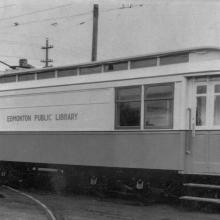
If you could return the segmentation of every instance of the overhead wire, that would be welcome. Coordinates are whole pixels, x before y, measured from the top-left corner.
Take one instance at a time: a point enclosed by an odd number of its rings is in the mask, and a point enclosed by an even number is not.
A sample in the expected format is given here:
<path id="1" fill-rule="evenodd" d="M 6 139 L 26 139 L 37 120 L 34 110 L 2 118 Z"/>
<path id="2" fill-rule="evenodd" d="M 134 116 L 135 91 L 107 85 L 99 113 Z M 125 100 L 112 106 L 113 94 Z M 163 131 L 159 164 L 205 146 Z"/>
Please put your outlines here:
<path id="1" fill-rule="evenodd" d="M 25 37 L 38 38 L 38 39 L 47 37 L 54 38 L 54 36 L 47 36 L 51 34 L 49 34 L 44 32 L 45 35 L 25 34 L 16 33 L 16 37 L 20 36 L 21 37 Z M 59 26 L 55 26 L 51 24 L 51 26 L 57 27 L 55 28 L 60 30 L 58 31 L 62 30 L 66 30 L 64 29 L 77 26 L 81 26 L 89 22 L 91 22 L 91 19 L 87 19 L 77 23 L 78 24 L 72 25 L 67 26 L 69 27 L 62 28 L 64 27 L 60 28 Z M 7 30 L 7 32 L 0 32 L 0 35 L 3 35 L 10 36 L 11 32 L 10 34 Z"/>
<path id="2" fill-rule="evenodd" d="M 5 39 L 1 39 L 0 37 L 0 44 L 4 43 L 5 42 L 10 45 L 11 44 L 12 45 L 13 44 L 28 45 L 33 45 L 41 47 L 41 45 L 40 44 L 32 43 L 27 43 L 23 41 L 17 41 Z"/>
<path id="3" fill-rule="evenodd" d="M 122 4 L 122 6 L 121 7 L 117 7 L 101 10 L 100 11 L 100 12 L 104 12 L 104 13 L 112 11 L 122 10 L 127 9 L 131 9 L 139 7 L 143 7 L 144 5 L 144 3 L 140 4 L 131 4 L 125 5 L 127 4 Z"/>
<path id="4" fill-rule="evenodd" d="M 27 13 L 22 14 L 14 16 L 3 18 L 2 18 L 0 22 L 2 21 L 9 20 L 22 17 L 31 15 L 44 12 L 57 9 L 70 6 L 71 5 L 73 5 L 73 3 L 69 3 L 71 4 L 65 4 L 54 7 L 49 8 L 45 9 L 38 10 Z"/>
<path id="5" fill-rule="evenodd" d="M 40 20 L 34 20 L 27 22 L 19 23 L 18 21 L 17 26 L 14 22 L 14 26 L 7 26 L 7 28 L 14 28 L 23 25 L 33 24 L 36 23 L 45 22 L 49 21 L 54 20 L 54 25 L 56 20 L 65 19 L 81 16 L 88 15 L 92 13 L 92 9 L 91 11 L 89 11 L 72 15 L 64 16 L 60 16 L 48 18 Z M 69 6 L 70 5 L 72 5 L 72 3 L 70 4 L 68 4 L 51 8 L 39 10 L 32 12 L 19 15 L 15 16 L 13 16 L 1 19 L 2 20 L 8 20 L 21 17 L 30 15 L 56 9 Z M 99 11 L 102 13 L 106 13 L 112 11 L 120 10 L 124 9 L 128 9 L 136 7 L 142 7 L 143 5 L 144 4 L 141 4 L 132 6 L 129 7 L 125 6 L 112 8 Z M 40 45 L 31 43 L 26 43 L 17 41 L 3 40 L 6 42 L 10 45 L 17 44 L 24 45 L 39 46 L 40 48 Z M 77 49 L 61 48 L 60 49 L 58 45 L 58 49 L 57 47 L 56 50 L 64 50 L 79 54 Z M 24 56 L 17 56 L 0 54 L 1 57 L 12 57 L 21 58 Z M 85 21 L 78 23 L 77 26 L 86 23 Z M 28 58 L 32 60 L 36 60 L 40 61 L 40 59 L 32 58 Z M 33 37 L 44 37 L 39 35 L 35 36 L 33 34 Z M 79 49 L 81 52 L 82 53 L 82 48 Z M 88 52 L 85 50 L 83 50 L 84 52 Z M 5 28 L 0 28 L 3 29 Z"/>
<path id="6" fill-rule="evenodd" d="M 12 4 L 8 5 L 0 6 L 0 9 L 3 9 L 14 6 L 17 4 Z"/>
<path id="7" fill-rule="evenodd" d="M 51 38 L 53 38 L 53 36 L 48 36 L 51 34 L 45 34 L 45 36 L 41 35 L 34 35 L 20 34 L 16 34 L 16 38 L 18 36 L 25 37 L 29 37 L 27 38 L 31 37 L 40 39 L 48 37 Z M 41 47 L 42 45 L 34 43 L 27 43 L 23 41 L 22 42 L 20 41 L 11 40 L 5 39 L 1 39 L 1 36 L 0 38 L 0 44 L 1 42 L 2 41 L 12 43 L 27 44 L 39 46 Z M 74 25 L 71 25 L 71 27 L 80 26 L 86 24 L 88 22 L 90 22 L 90 19 L 85 20 L 81 21 Z M 11 33 L 6 32 L 2 32 L 4 33 L 0 33 L 0 35 L 5 35 L 7 36 Z M 65 28 L 60 28 L 58 27 L 59 32 L 61 30 L 67 29 Z M 56 28 L 57 30 L 57 27 Z"/>
<path id="8" fill-rule="evenodd" d="M 27 25 L 37 23 L 46 22 L 52 20 L 59 20 L 71 18 L 85 15 L 89 14 L 88 15 L 92 13 L 92 10 L 89 11 L 72 15 L 64 16 L 60 16 L 48 18 L 40 20 L 39 19 L 26 22 L 21 23 L 17 22 L 15 22 L 14 21 L 13 26 L 3 26 L 1 29 L 5 27 L 6 28 L 10 28 L 19 27 L 23 25 Z M 144 5 L 142 4 L 132 4 L 129 6 L 125 6 L 113 8 L 108 9 L 99 11 L 101 12 L 105 12 L 104 13 L 112 11 L 125 9 L 129 9 L 137 7 L 141 7 Z M 6 18 L 5 19 L 10 19 L 27 15 L 33 14 L 33 12 L 31 13 L 27 13 L 19 16 L 15 16 Z M 35 11 L 35 13 L 43 12 L 44 11 L 45 11 L 50 9 L 48 9 L 43 10 Z M 57 8 L 59 7 L 55 7 L 53 8 L 49 8 L 51 9 L 49 10 Z M 0 19 L 3 20 L 5 20 L 4 19 Z"/>
<path id="9" fill-rule="evenodd" d="M 77 17 L 85 15 L 88 15 L 92 13 L 92 10 L 89 11 L 72 15 L 64 16 L 60 16 L 48 18 L 40 20 L 38 19 L 26 22 L 21 22 L 23 23 L 18 22 L 14 22 L 13 25 L 14 26 L 9 25 L 1 27 L 1 29 L 5 29 L 19 27 L 23 25 L 27 25 L 36 23 L 47 22 L 53 20 L 61 20 L 70 18 Z M 113 8 L 108 9 L 99 11 L 104 13 L 108 12 L 117 10 L 128 9 L 129 9 L 137 7 L 141 7 L 144 5 L 142 4 L 137 4 L 135 5 L 125 6 Z M 28 15 L 35 13 L 43 12 L 44 11 L 49 10 L 49 9 L 43 9 L 45 10 L 41 10 L 30 13 L 27 13 L 22 15 L 5 18 L 6 19 L 10 19 L 23 16 Z M 50 8 L 50 9 L 51 10 L 59 7 Z M 5 19 L 0 19 L 3 20 Z M 69 5 L 68 3 L 67 5 Z"/>
<path id="10" fill-rule="evenodd" d="M 10 55 L 0 54 L 0 57 L 15 58 L 24 58 L 24 56 L 20 55 L 22 56 L 16 55 L 18 56 L 14 55 Z M 39 61 L 41 59 L 31 58 L 33 57 L 28 57 L 29 60 L 35 60 Z"/>
<path id="11" fill-rule="evenodd" d="M 85 15 L 89 15 L 90 14 L 91 16 L 92 11 L 89 11 L 85 12 L 72 15 L 64 16 L 60 16 L 49 18 L 44 19 L 40 20 L 39 19 L 27 22 L 20 23 L 18 22 L 14 22 L 12 27 L 11 25 L 9 26 L 10 25 L 4 26 L 2 26 L 1 29 L 7 29 L 21 27 L 19 26 L 25 25 L 37 23 L 46 22 L 53 20 L 59 20 L 66 19 L 70 18 L 77 17 Z"/>

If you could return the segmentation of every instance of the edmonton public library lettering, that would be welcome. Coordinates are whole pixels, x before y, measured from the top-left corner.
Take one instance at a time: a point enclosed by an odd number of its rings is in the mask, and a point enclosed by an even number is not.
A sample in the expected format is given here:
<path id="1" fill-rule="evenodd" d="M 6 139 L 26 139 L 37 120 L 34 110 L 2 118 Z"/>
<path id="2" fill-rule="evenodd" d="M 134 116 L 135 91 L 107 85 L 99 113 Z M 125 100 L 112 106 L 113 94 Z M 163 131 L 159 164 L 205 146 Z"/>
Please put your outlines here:
<path id="1" fill-rule="evenodd" d="M 41 122 L 46 121 L 60 121 L 67 120 L 65 121 L 77 120 L 78 118 L 78 113 L 76 112 L 72 113 L 68 113 L 50 114 L 32 114 L 14 115 L 8 115 L 6 119 L 7 122 L 26 122 L 37 121 Z"/>

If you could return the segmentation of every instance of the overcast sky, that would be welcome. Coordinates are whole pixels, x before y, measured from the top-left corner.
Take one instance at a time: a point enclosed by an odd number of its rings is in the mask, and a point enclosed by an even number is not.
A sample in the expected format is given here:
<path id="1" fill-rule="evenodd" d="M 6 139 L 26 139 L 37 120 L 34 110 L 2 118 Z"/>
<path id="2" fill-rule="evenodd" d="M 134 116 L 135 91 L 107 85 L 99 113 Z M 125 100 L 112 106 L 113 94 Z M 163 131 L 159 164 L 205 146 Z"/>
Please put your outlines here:
<path id="1" fill-rule="evenodd" d="M 100 0 L 95 2 L 99 4 L 99 21 L 98 44 L 98 60 L 102 60 L 137 55 L 147 54 L 172 50 L 176 50 L 194 47 L 213 46 L 220 47 L 220 0 Z M 45 56 L 41 46 L 44 46 L 46 37 L 48 37 L 51 44 L 55 47 L 50 50 L 50 58 L 54 60 L 53 65 L 59 66 L 91 61 L 92 21 L 92 12 L 94 0 L 0 0 L 0 60 L 6 62 L 11 65 L 17 65 L 19 58 L 27 58 L 29 63 L 37 67 L 42 67 L 44 64 L 39 61 Z M 0 65 L 0 70 L 4 70 L 6 66 Z"/>

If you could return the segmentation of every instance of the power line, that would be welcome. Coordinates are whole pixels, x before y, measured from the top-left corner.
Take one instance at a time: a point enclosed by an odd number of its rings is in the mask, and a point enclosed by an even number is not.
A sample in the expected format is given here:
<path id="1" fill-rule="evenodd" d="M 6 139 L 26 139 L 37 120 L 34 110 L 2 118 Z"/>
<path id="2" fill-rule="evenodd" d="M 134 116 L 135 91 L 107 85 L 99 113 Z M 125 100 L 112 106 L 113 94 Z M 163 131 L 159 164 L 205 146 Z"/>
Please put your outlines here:
<path id="1" fill-rule="evenodd" d="M 0 6 L 0 9 L 4 9 L 10 7 L 17 5 L 15 4 L 9 4 L 11 5 Z"/>
<path id="2" fill-rule="evenodd" d="M 145 5 L 143 4 L 122 4 L 122 6 L 120 7 L 111 8 L 103 10 L 100 11 L 106 13 L 107 12 L 119 10 L 128 9 L 140 7 L 143 7 Z"/>
<path id="3" fill-rule="evenodd" d="M 2 27 L 4 30 L 4 27 L 6 28 L 10 28 L 17 27 L 22 25 L 26 25 L 36 23 L 46 22 L 52 20 L 68 19 L 69 18 L 81 16 L 86 15 L 92 13 L 92 11 L 88 11 L 88 12 L 81 13 L 72 15 L 66 16 L 53 17 L 40 20 L 39 19 L 27 22 L 19 23 L 20 22 L 15 22 L 13 23 L 13 27 L 9 26 L 7 26 Z M 24 14 L 23 14 L 16 16 L 9 17 L 5 18 L 2 18 L 0 22 L 4 20 L 7 20 L 16 18 L 25 16 L 30 15 L 37 13 L 44 12 L 49 10 L 53 10 L 59 8 L 66 7 L 73 4 L 73 3 L 69 4 L 68 4 L 55 7 L 41 10 L 36 11 Z M 139 7 L 141 7 L 144 5 L 142 4 L 129 4 L 127 5 L 123 5 L 120 7 L 112 8 L 104 10 L 101 10 L 101 12 L 105 12 L 104 13 L 117 10 L 128 9 Z"/>
<path id="4" fill-rule="evenodd" d="M 55 26 L 51 24 L 53 26 L 59 29 L 60 30 L 65 30 L 67 28 L 78 26 L 84 25 L 85 24 L 89 22 L 91 22 L 91 20 L 89 19 L 85 20 L 84 20 L 80 22 L 79 22 L 74 25 L 69 26 L 64 28 L 60 28 L 59 26 Z M 44 33 L 45 35 L 39 35 L 25 34 L 17 34 L 16 32 L 16 37 L 18 36 L 23 37 L 38 38 L 38 39 L 47 37 L 45 36 L 46 35 L 48 35 L 48 33 Z M 0 32 L 0 35 L 4 35 L 8 36 L 12 33 L 9 33 L 8 31 L 6 32 Z M 50 36 L 50 38 L 52 38 L 55 36 Z"/>
<path id="5" fill-rule="evenodd" d="M 90 14 L 93 12 L 91 11 L 81 13 L 72 15 L 64 16 L 53 17 L 40 20 L 39 19 L 30 21 L 28 22 L 18 23 L 20 22 L 15 22 L 14 21 L 13 26 L 4 26 L 0 29 L 6 29 L 10 28 L 19 27 L 23 25 L 27 25 L 37 23 L 45 22 L 53 20 L 59 20 L 71 18 L 85 15 Z M 120 10 L 125 9 L 129 9 L 138 7 L 142 7 L 144 5 L 142 4 L 130 4 L 127 6 L 128 5 L 123 5 L 120 7 L 112 8 L 100 11 L 104 13 L 112 11 Z M 14 18 L 19 16 L 15 16 L 14 17 L 10 17 L 10 20 L 12 18 Z M 46 9 L 43 11 L 48 10 L 50 9 Z M 58 7 L 54 7 L 54 9 L 56 8 Z M 31 14 L 31 13 L 27 13 L 27 14 Z M 5 19 L 9 19 L 9 18 L 5 18 Z M 24 16 L 25 14 L 21 15 Z M 21 16 L 20 14 L 19 18 Z M 5 20 L 3 19 L 2 19 L 0 20 Z M 32 13 L 33 14 L 33 11 Z"/>
<path id="6" fill-rule="evenodd" d="M 18 56 L 14 55 L 10 55 L 0 54 L 0 57 L 15 58 L 24 58 L 24 56 L 22 56 L 16 55 Z M 41 59 L 39 59 L 28 57 L 28 59 L 33 60 L 41 61 L 39 60 Z"/>
<path id="7" fill-rule="evenodd" d="M 54 38 L 54 36 L 48 36 L 51 34 L 49 33 L 44 33 L 44 35 L 39 35 L 23 34 L 17 34 L 16 32 L 16 37 L 33 38 L 42 39 L 40 38 L 45 38 L 46 36 L 51 37 L 49 38 Z M 59 28 L 61 27 L 57 26 L 56 25 L 56 30 L 58 27 L 58 31 L 65 30 L 66 30 L 66 28 L 74 27 L 79 26 L 81 26 L 89 22 L 92 22 L 90 21 L 92 20 L 88 19 L 77 23 L 77 24 L 66 27 Z M 7 32 L 0 32 L 0 35 L 5 35 L 9 37 L 11 33 Z M 1 40 L 7 42 L 11 41 L 10 40 L 6 39 L 0 39 Z M 26 44 L 26 42 L 16 41 L 12 41 L 15 42 L 22 43 Z M 30 44 L 33 45 L 35 44 Z M 37 45 L 36 43 L 35 45 Z"/>
<path id="8" fill-rule="evenodd" d="M 92 11 L 88 11 L 88 12 L 81 13 L 67 16 L 63 16 L 55 17 L 39 20 L 39 19 L 27 22 L 20 23 L 18 22 L 14 22 L 13 26 L 2 26 L 1 29 L 5 29 L 19 27 L 23 25 L 27 25 L 35 23 L 48 22 L 46 21 L 55 20 L 66 19 L 70 18 L 77 17 L 85 15 L 91 14 Z"/>
<path id="9" fill-rule="evenodd" d="M 0 20 L 3 21 L 8 20 L 16 18 L 18 18 L 31 15 L 38 13 L 42 13 L 43 12 L 57 9 L 69 6 L 73 4 L 74 3 L 69 3 L 71 4 L 66 4 L 58 6 L 45 9 L 38 10 L 27 13 L 22 14 L 14 16 L 3 18 Z"/>
<path id="10" fill-rule="evenodd" d="M 7 45 L 12 46 L 16 45 L 15 44 L 23 46 L 28 46 L 29 44 L 32 48 L 33 45 L 34 47 L 40 49 L 40 44 L 31 43 L 27 43 L 20 41 L 12 41 L 8 40 L 10 41 L 5 40 Z M 65 51 L 71 53 L 76 53 L 76 50 L 85 51 L 86 51 L 85 49 L 78 47 L 74 47 L 73 49 L 69 48 L 60 47 L 59 45 L 57 46 L 56 47 L 54 51 Z M 0 41 L 2 41 L 1 38 Z"/>
<path id="11" fill-rule="evenodd" d="M 16 32 L 16 38 L 17 36 L 24 37 L 38 38 L 45 38 L 45 36 L 41 35 L 35 35 L 21 34 L 17 34 Z M 0 31 L 0 35 L 4 35 L 8 36 L 12 33 L 7 32 L 3 32 L 1 33 Z"/>
<path id="12" fill-rule="evenodd" d="M 26 45 L 32 45 L 40 47 L 40 44 L 32 43 L 28 43 L 21 41 L 8 40 L 4 39 L 0 39 L 0 44 L 5 42 L 11 44 L 11 45 L 15 44 Z"/>
<path id="13" fill-rule="evenodd" d="M 25 22 L 18 25 L 25 25 L 35 23 L 39 23 L 48 21 L 53 20 L 67 19 L 72 17 L 76 17 L 86 15 L 91 13 L 90 10 L 89 12 L 81 13 L 73 15 L 68 16 L 64 16 L 49 18 L 40 20 L 36 20 L 28 22 Z"/>

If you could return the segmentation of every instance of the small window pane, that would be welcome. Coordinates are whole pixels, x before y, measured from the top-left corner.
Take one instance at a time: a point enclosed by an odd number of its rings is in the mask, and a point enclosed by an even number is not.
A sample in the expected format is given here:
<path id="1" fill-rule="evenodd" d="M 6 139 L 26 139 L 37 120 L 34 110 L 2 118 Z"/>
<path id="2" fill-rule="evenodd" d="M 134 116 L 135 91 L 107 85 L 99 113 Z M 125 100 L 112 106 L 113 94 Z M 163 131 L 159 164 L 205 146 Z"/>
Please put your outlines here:
<path id="1" fill-rule="evenodd" d="M 77 75 L 77 69 L 66 69 L 62 70 L 58 70 L 57 76 L 60 77 L 64 77 L 73 76 Z"/>
<path id="2" fill-rule="evenodd" d="M 220 125 L 220 96 L 218 95 L 219 96 L 215 96 L 214 107 L 214 125 Z"/>
<path id="3" fill-rule="evenodd" d="M 205 94 L 207 91 L 207 86 L 205 85 L 201 85 L 203 86 L 197 86 L 197 94 Z"/>
<path id="4" fill-rule="evenodd" d="M 215 85 L 215 93 L 220 93 L 220 85 Z"/>
<path id="5" fill-rule="evenodd" d="M 160 57 L 160 65 L 164 65 L 173 64 L 180 63 L 189 62 L 189 55 L 187 52 L 186 54 L 182 54 L 170 55 Z"/>
<path id="6" fill-rule="evenodd" d="M 140 124 L 140 102 L 123 102 L 117 104 L 117 118 L 116 125 L 120 127 L 123 126 L 139 126 Z"/>
<path id="7" fill-rule="evenodd" d="M 81 67 L 80 70 L 80 75 L 92 74 L 99 73 L 100 73 L 102 69 L 100 65 L 99 66 L 95 66 L 85 67 Z"/>
<path id="8" fill-rule="evenodd" d="M 199 96 L 198 98 L 197 96 L 197 101 L 196 116 L 196 125 L 198 126 L 202 126 L 206 124 L 206 97 L 204 96 Z"/>
<path id="9" fill-rule="evenodd" d="M 172 126 L 172 111 L 173 101 L 171 100 L 157 100 L 155 101 L 145 101 L 145 127 L 148 128 L 171 128 Z"/>
<path id="10" fill-rule="evenodd" d="M 135 60 L 131 61 L 131 65 L 130 67 L 131 69 L 136 68 L 150 67 L 158 65 L 157 64 L 157 58 L 148 59 L 150 58 L 146 59 Z"/>
<path id="11" fill-rule="evenodd" d="M 35 78 L 35 73 L 27 73 L 29 74 L 24 74 L 18 75 L 18 81 L 23 81 L 34 80 Z"/>
<path id="12" fill-rule="evenodd" d="M 53 72 L 43 72 L 37 73 L 37 78 L 38 80 L 43 79 L 54 78 L 55 76 L 55 71 L 51 71 Z"/>
<path id="13" fill-rule="evenodd" d="M 128 62 L 126 61 L 127 62 L 113 63 L 104 65 L 104 70 L 105 72 L 114 71 L 123 70 L 127 70 L 128 68 Z"/>
<path id="14" fill-rule="evenodd" d="M 16 75 L 11 75 L 9 76 L 1 76 L 0 79 L 0 83 L 5 83 L 16 82 Z"/>
<path id="15" fill-rule="evenodd" d="M 173 87 L 170 85 L 158 85 L 156 86 L 149 86 L 145 87 L 145 99 L 157 99 L 172 98 L 173 96 Z"/>
<path id="16" fill-rule="evenodd" d="M 117 100 L 121 100 L 119 101 L 126 100 L 140 100 L 141 94 L 141 92 L 140 87 L 129 87 L 127 88 L 121 88 L 117 90 Z"/>

